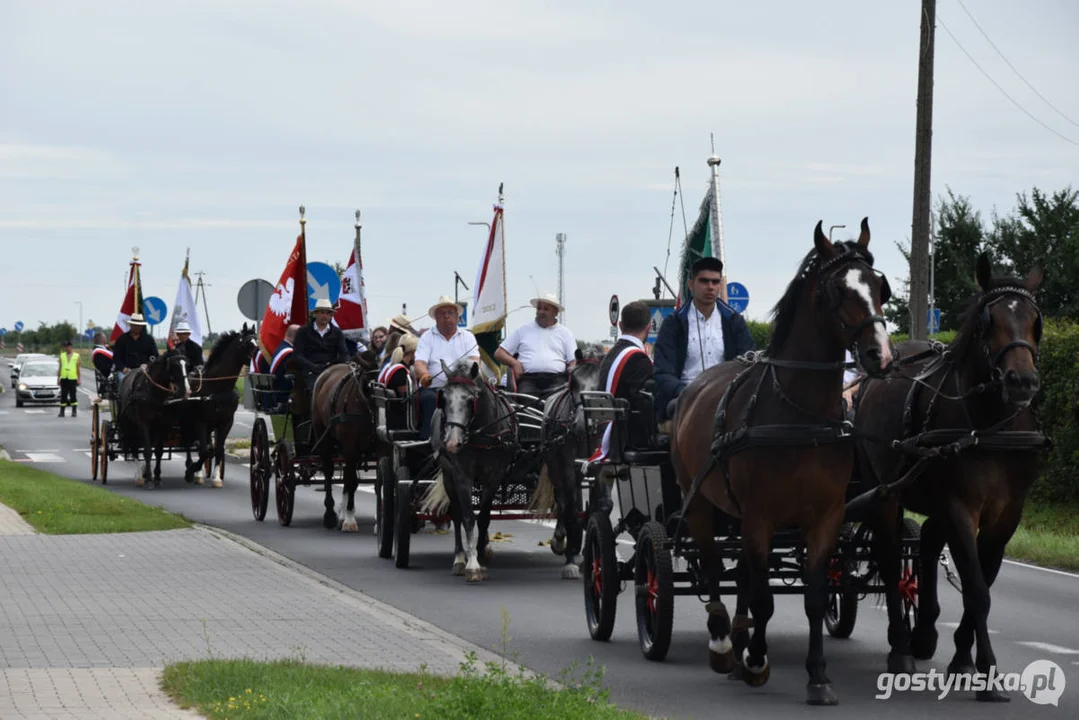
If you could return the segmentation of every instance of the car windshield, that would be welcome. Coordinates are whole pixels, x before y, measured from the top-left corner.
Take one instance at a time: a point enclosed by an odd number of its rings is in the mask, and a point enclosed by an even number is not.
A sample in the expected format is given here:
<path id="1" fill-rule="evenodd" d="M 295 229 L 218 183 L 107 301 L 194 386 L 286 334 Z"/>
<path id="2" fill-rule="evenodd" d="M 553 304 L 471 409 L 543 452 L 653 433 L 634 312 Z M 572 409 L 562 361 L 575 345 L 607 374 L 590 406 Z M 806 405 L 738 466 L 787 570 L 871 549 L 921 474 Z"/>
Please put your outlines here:
<path id="1" fill-rule="evenodd" d="M 37 376 L 55 376 L 59 371 L 59 363 L 55 362 L 46 362 L 36 361 L 34 362 L 27 362 L 23 369 L 21 374 L 26 377 Z"/>

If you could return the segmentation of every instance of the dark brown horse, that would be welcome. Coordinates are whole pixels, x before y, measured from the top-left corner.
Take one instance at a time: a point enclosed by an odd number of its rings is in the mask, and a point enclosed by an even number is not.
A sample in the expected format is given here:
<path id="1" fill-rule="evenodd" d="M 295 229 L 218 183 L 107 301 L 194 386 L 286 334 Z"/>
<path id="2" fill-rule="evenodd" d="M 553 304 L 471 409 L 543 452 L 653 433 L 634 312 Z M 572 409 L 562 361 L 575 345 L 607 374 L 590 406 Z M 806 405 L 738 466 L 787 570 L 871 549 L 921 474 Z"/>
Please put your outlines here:
<path id="1" fill-rule="evenodd" d="M 876 524 L 884 528 L 878 560 L 889 610 L 890 669 L 894 672 L 913 672 L 915 659 L 931 659 L 938 643 L 935 622 L 939 615 L 936 560 L 947 542 L 962 582 L 964 613 L 954 636 L 956 651 L 948 669 L 953 672 L 988 672 L 996 663 L 987 628 L 991 586 L 999 572 L 1005 547 L 1018 526 L 1027 492 L 1041 471 L 1040 460 L 1048 442 L 1040 432 L 1031 402 L 1040 387 L 1036 367 L 1042 320 L 1034 295 L 1043 276 L 1038 266 L 1025 277 L 992 277 L 990 259 L 983 253 L 977 261 L 976 278 L 980 292 L 971 302 L 954 342 L 945 351 L 923 342 L 906 342 L 897 347 L 901 356 L 912 360 L 886 381 L 867 380 L 862 387 L 855 422 L 862 456 L 861 474 L 868 487 L 891 484 L 893 490 L 885 495 Z M 901 506 L 928 517 L 921 530 L 919 607 L 913 634 L 908 634 L 896 585 L 899 578 L 899 551 L 894 530 L 900 518 Z M 1008 700 L 1006 696 L 991 689 L 977 692 L 978 700 Z M 977 639 L 977 663 L 970 652 Z"/>
<path id="2" fill-rule="evenodd" d="M 373 368 L 373 361 L 370 367 L 352 363 L 329 366 L 317 379 L 312 391 L 310 405 L 311 431 L 310 438 L 314 446 L 309 450 L 320 455 L 325 482 L 325 500 L 324 527 L 331 529 L 336 527 L 345 532 L 358 532 L 354 504 L 356 490 L 359 484 L 358 467 L 365 459 L 373 456 L 377 441 L 374 410 L 367 396 L 365 373 Z M 332 486 L 335 467 L 335 457 L 339 453 L 344 462 L 344 483 L 341 507 L 335 512 Z"/>
<path id="3" fill-rule="evenodd" d="M 822 624 L 828 600 L 828 569 L 845 511 L 845 493 L 854 463 L 853 443 L 842 422 L 841 389 L 845 350 L 850 347 L 865 372 L 880 374 L 893 362 L 880 305 L 888 299 L 887 281 L 873 271 L 868 222 L 863 219 L 859 241 L 832 244 L 817 224 L 811 249 L 774 310 L 774 333 L 765 355 L 721 364 L 703 372 L 680 394 L 671 434 L 671 460 L 683 491 L 687 491 L 685 522 L 700 552 L 701 570 L 709 591 L 710 666 L 717 672 L 735 671 L 749 686 L 763 686 L 769 676 L 765 630 L 774 610 L 768 560 L 771 541 L 776 531 L 797 526 L 805 539 L 805 610 L 810 626 L 807 666 L 809 704 L 834 704 L 838 701 L 824 668 Z M 724 566 L 715 541 L 717 509 L 740 520 L 743 551 L 739 566 L 735 633 L 717 587 Z M 752 639 L 744 630 L 750 626 L 746 611 L 752 611 Z"/>

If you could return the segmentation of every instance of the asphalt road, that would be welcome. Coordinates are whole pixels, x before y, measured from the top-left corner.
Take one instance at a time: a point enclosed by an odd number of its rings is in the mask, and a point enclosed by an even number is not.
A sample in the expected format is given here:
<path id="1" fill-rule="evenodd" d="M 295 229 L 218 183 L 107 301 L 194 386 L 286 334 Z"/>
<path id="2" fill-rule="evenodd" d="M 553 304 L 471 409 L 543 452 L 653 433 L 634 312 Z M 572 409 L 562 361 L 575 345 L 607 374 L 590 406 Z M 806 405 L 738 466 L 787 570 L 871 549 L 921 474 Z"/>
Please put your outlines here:
<path id="1" fill-rule="evenodd" d="M 322 528 L 322 494 L 313 488 L 299 488 L 293 523 L 289 528 L 278 526 L 272 499 L 266 522 L 256 522 L 251 516 L 246 463 L 229 462 L 223 489 L 184 484 L 178 460 L 165 463 L 161 489 L 136 489 L 132 463 L 113 463 L 107 488 L 246 537 L 326 575 L 492 650 L 501 650 L 503 611 L 509 614 L 509 652 L 530 668 L 555 675 L 572 664 L 584 665 L 591 656 L 606 668 L 605 682 L 615 702 L 651 714 L 682 718 L 709 718 L 739 714 L 770 718 L 822 712 L 834 717 L 883 718 L 946 717 L 966 711 L 987 718 L 1079 717 L 1079 623 L 1075 622 L 1079 576 L 1006 563 L 994 588 L 990 628 L 1002 672 L 1021 672 L 1033 660 L 1050 659 L 1061 667 L 1067 682 L 1058 706 L 1034 704 L 1016 692 L 1007 705 L 975 704 L 969 691 L 953 694 L 941 702 L 931 693 L 898 692 L 888 700 L 874 699 L 887 652 L 885 615 L 871 596 L 860 604 L 856 630 L 850 640 L 825 639 L 828 671 L 840 696 L 840 706 L 825 711 L 804 706 L 807 629 L 800 596 L 776 596 L 776 611 L 769 628 L 770 683 L 756 690 L 713 674 L 708 667 L 704 608 L 694 597 L 677 599 L 672 648 L 665 663 L 648 662 L 638 651 L 631 593 L 623 592 L 612 642 L 591 642 L 584 621 L 581 584 L 559 579 L 560 560 L 541 544 L 551 530 L 537 523 L 516 521 L 492 524 L 507 540 L 497 543 L 488 582 L 474 586 L 451 574 L 452 536 L 425 531 L 412 539 L 412 568 L 404 571 L 377 557 L 373 534 L 374 496 L 366 491 L 356 496 L 360 534 L 350 535 Z M 89 481 L 89 412 L 83 407 L 78 418 L 56 418 L 56 407 L 16 409 L 11 391 L 0 395 L 0 444 L 16 459 L 71 478 Z M 919 664 L 919 670 L 944 670 L 952 652 L 951 633 L 961 614 L 961 597 L 942 579 L 941 639 L 937 659 Z M 247 437 L 254 419 L 252 414 L 240 411 L 232 436 Z M 327 617 L 326 633 L 334 633 L 334 619 Z M 0 362 L 0 374 L 6 382 L 9 369 Z"/>

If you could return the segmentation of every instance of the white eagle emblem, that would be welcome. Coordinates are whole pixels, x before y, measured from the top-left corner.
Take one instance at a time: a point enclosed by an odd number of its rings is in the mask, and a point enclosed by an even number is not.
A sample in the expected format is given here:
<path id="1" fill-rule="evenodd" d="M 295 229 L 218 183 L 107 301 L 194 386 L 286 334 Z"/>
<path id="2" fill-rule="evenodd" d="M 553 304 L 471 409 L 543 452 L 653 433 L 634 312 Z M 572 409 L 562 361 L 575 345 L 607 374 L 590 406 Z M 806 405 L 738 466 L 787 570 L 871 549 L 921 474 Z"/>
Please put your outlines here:
<path id="1" fill-rule="evenodd" d="M 276 288 L 269 301 L 269 310 L 279 317 L 283 317 L 286 322 L 290 320 L 294 287 L 294 279 L 290 277 L 286 280 L 284 284 L 279 283 Z"/>

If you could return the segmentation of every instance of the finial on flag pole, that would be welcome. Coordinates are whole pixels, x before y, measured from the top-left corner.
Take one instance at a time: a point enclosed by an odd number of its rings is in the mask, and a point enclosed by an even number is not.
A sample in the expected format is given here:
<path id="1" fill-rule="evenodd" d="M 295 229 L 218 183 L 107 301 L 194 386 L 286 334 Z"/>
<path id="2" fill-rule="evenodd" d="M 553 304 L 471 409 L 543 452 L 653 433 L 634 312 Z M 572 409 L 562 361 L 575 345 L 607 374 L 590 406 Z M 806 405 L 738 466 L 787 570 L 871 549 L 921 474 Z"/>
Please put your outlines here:
<path id="1" fill-rule="evenodd" d="M 135 246 L 133 247 L 132 248 L 132 252 L 134 261 L 138 261 L 139 257 L 140 251 L 139 247 Z"/>
<path id="2" fill-rule="evenodd" d="M 498 204 L 501 206 L 503 203 L 504 198 L 503 189 L 504 183 L 500 182 L 498 193 Z"/>
<path id="3" fill-rule="evenodd" d="M 305 214 L 306 210 L 304 205 L 300 205 L 299 207 L 300 223 L 302 227 L 306 222 L 305 218 Z"/>

